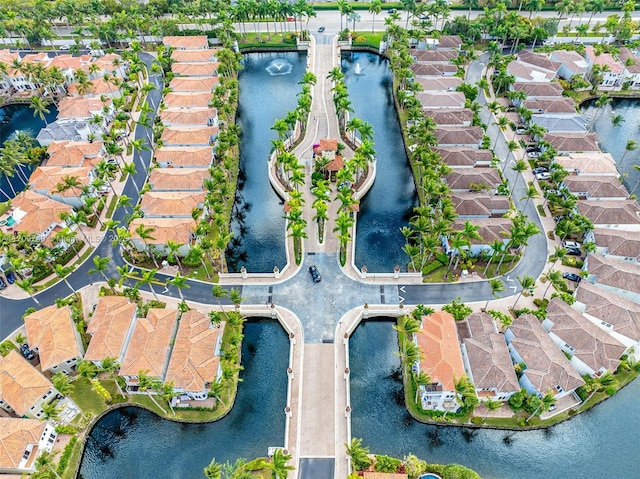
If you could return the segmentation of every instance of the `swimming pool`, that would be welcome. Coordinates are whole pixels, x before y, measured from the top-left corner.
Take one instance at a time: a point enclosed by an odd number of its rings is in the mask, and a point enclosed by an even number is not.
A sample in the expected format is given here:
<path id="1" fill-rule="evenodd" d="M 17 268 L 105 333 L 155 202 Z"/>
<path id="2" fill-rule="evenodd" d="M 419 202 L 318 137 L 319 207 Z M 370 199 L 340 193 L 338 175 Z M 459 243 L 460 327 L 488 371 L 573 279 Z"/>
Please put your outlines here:
<path id="1" fill-rule="evenodd" d="M 0 220 L 0 226 L 13 226 L 16 222 L 13 216 L 9 216 L 6 220 Z"/>
<path id="2" fill-rule="evenodd" d="M 426 473 L 428 474 L 424 474 L 418 477 L 418 479 L 441 479 L 440 476 L 430 473 Z"/>

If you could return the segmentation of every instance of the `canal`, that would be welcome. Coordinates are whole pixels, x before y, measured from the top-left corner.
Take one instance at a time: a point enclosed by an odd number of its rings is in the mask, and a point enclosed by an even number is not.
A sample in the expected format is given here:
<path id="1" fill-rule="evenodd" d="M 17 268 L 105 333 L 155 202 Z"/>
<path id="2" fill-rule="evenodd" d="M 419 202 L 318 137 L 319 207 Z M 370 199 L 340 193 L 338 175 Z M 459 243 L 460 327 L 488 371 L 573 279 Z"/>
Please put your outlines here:
<path id="1" fill-rule="evenodd" d="M 594 100 L 583 106 L 582 110 L 586 118 L 590 120 L 596 116 L 593 130 L 599 136 L 601 148 L 611 153 L 616 162 L 619 172 L 623 178 L 623 182 L 629 192 L 640 195 L 640 171 L 633 166 L 640 166 L 640 100 L 614 99 L 598 112 Z M 638 148 L 625 154 L 626 146 L 629 139 L 638 142 Z M 617 126 L 613 125 L 612 118 L 616 115 L 622 115 L 623 121 Z"/>
<path id="2" fill-rule="evenodd" d="M 288 337 L 277 321 L 264 319 L 257 321 L 250 321 L 245 324 L 242 358 L 243 369 L 235 403 L 229 415 L 217 422 L 204 424 L 187 424 L 164 420 L 145 410 L 131 407 L 116 410 L 103 417 L 91 431 L 82 460 L 79 477 L 85 479 L 144 479 L 203 478 L 203 468 L 214 458 L 220 463 L 228 460 L 232 462 L 241 457 L 249 460 L 266 455 L 269 446 L 284 446 L 284 436 L 288 354 L 289 350 Z"/>
<path id="3" fill-rule="evenodd" d="M 14 104 L 0 107 L 0 146 L 1 148 L 6 140 L 14 138 L 18 131 L 26 133 L 35 138 L 43 127 L 45 127 L 45 122 L 38 115 L 34 116 L 33 111 L 27 104 Z M 15 171 L 13 176 L 8 177 L 4 175 L 0 176 L 0 203 L 14 197 L 14 190 L 17 194 L 24 189 L 26 183 L 23 176 L 28 179 L 37 165 L 26 165 L 21 167 L 22 173 Z M 57 109 L 52 105 L 48 105 L 49 113 L 45 115 L 47 122 L 53 122 L 57 115 Z"/>
<path id="4" fill-rule="evenodd" d="M 254 53 L 244 55 L 243 68 L 239 74 L 240 91 L 237 121 L 242 129 L 239 178 L 232 215 L 231 229 L 234 235 L 227 249 L 226 256 L 229 272 L 238 272 L 243 265 L 251 273 L 272 272 L 275 266 L 282 270 L 286 264 L 285 241 L 285 227 L 283 203 L 271 186 L 268 176 L 267 162 L 272 148 L 271 141 L 279 137 L 272 128 L 276 119 L 285 117 L 286 113 L 297 107 L 297 93 L 301 90 L 298 84 L 306 69 L 306 54 L 294 52 L 284 53 Z"/>
<path id="5" fill-rule="evenodd" d="M 394 354 L 398 349 L 397 337 L 391 317 L 362 323 L 351 337 L 350 348 L 352 424 L 352 436 L 361 438 L 373 453 L 402 457 L 411 453 L 429 462 L 444 463 L 459 463 L 477 471 L 483 479 L 529 479 L 533 478 L 564 479 L 571 477 L 583 479 L 620 478 L 639 477 L 636 427 L 640 427 L 640 382 L 636 381 L 611 398 L 588 412 L 547 430 L 520 432 L 516 433 L 496 430 L 473 430 L 465 428 L 428 426 L 415 421 L 406 411 L 400 375 L 400 358 Z"/>
<path id="6" fill-rule="evenodd" d="M 399 229 L 407 225 L 417 201 L 414 181 L 407 156 L 403 145 L 402 136 L 392 94 L 392 77 L 387 60 L 376 54 L 360 52 L 350 52 L 342 55 L 342 68 L 346 76 L 346 83 L 353 110 L 353 115 L 372 124 L 374 131 L 374 143 L 377 154 L 377 173 L 374 185 L 361 202 L 357 222 L 357 231 L 355 261 L 357 267 L 366 266 L 370 272 L 392 272 L 397 264 L 406 272 L 408 258 L 402 250 L 405 240 Z"/>

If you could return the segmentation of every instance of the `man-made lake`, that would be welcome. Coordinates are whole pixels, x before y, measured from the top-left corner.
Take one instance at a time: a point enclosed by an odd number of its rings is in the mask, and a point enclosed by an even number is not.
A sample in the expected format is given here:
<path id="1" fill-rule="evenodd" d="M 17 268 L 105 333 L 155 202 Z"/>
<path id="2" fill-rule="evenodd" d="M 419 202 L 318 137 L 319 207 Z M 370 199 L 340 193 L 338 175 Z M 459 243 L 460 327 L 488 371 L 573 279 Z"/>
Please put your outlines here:
<path id="1" fill-rule="evenodd" d="M 428 426 L 415 421 L 406 411 L 399 369 L 401 360 L 393 353 L 398 351 L 397 334 L 392 328 L 393 320 L 381 318 L 360 324 L 350 341 L 352 436 L 362 438 L 372 453 L 385 454 L 400 457 L 412 453 L 430 462 L 445 463 L 456 462 L 476 470 L 483 479 L 528 479 L 535 478 L 558 479 L 575 478 L 588 479 L 640 477 L 636 428 L 640 426 L 640 382 L 636 381 L 611 398 L 588 412 L 547 430 L 512 433 L 498 430 L 472 430 L 467 428 Z"/>
<path id="2" fill-rule="evenodd" d="M 6 140 L 14 138 L 17 131 L 25 132 L 35 138 L 41 129 L 45 126 L 45 122 L 37 115 L 33 116 L 33 111 L 27 104 L 16 104 L 4 106 L 0 108 L 0 148 Z M 28 179 L 37 165 L 26 165 L 22 167 L 22 175 L 16 171 L 13 177 L 0 176 L 0 202 L 14 197 L 13 190 L 18 193 L 24 189 L 25 183 L 23 176 Z M 52 105 L 48 105 L 49 113 L 45 115 L 47 122 L 53 122 L 57 115 L 57 109 Z"/>
<path id="3" fill-rule="evenodd" d="M 79 476 L 84 479 L 175 479 L 204 477 L 202 470 L 215 457 L 217 462 L 234 461 L 241 456 L 248 459 L 267 455 L 267 447 L 284 445 L 284 435 L 288 356 L 289 349 L 288 336 L 276 320 L 261 320 L 246 323 L 242 352 L 242 378 L 234 406 L 229 415 L 217 422 L 204 424 L 186 424 L 164 420 L 149 412 L 138 408 L 119 409 L 107 415 L 97 423 L 87 441 Z"/>
<path id="4" fill-rule="evenodd" d="M 623 181 L 630 193 L 640 194 L 640 173 L 633 165 L 640 165 L 640 100 L 624 100 L 614 99 L 597 113 L 597 108 L 593 102 L 583 105 L 583 113 L 590 120 L 597 114 L 592 130 L 599 135 L 601 148 L 611 153 L 616 162 L 619 172 L 624 177 Z M 638 148 L 625 154 L 626 146 L 629 139 L 638 142 Z M 612 124 L 613 115 L 622 115 L 624 120 L 618 127 Z"/>
<path id="5" fill-rule="evenodd" d="M 295 53 L 256 53 L 244 55 L 244 68 L 239 74 L 240 89 L 239 106 L 237 122 L 242 128 L 240 151 L 240 169 L 231 227 L 234 237 L 225 253 L 229 271 L 238 272 L 243 265 L 250 272 L 272 272 L 275 265 L 282 270 L 286 264 L 285 241 L 285 227 L 283 203 L 271 186 L 268 176 L 267 162 L 272 148 L 271 140 L 279 138 L 277 132 L 271 129 L 276 119 L 281 119 L 297 106 L 297 94 L 300 90 L 299 84 L 306 69 L 306 54 Z"/>
<path id="6" fill-rule="evenodd" d="M 370 272 L 392 272 L 395 265 L 400 265 L 404 272 L 408 262 L 408 258 L 401 249 L 406 242 L 399 229 L 407 225 L 417 201 L 413 177 L 403 144 L 402 136 L 392 96 L 392 77 L 387 60 L 373 53 L 352 52 L 342 55 L 342 68 L 346 76 L 346 83 L 353 110 L 353 115 L 372 124 L 374 131 L 374 144 L 377 154 L 377 173 L 374 185 L 361 202 L 358 217 L 355 262 L 358 267 L 366 266 Z"/>

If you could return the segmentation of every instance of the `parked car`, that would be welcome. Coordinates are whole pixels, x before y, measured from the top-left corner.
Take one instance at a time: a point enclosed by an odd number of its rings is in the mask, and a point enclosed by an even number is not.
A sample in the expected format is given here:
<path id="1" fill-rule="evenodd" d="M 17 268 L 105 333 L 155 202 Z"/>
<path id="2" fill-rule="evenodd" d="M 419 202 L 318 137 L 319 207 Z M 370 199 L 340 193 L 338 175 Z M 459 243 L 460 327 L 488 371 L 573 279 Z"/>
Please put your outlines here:
<path id="1" fill-rule="evenodd" d="M 564 248 L 573 248 L 578 249 L 580 248 L 580 244 L 574 241 L 564 241 L 563 240 L 562 245 Z"/>
<path id="2" fill-rule="evenodd" d="M 581 256 L 582 254 L 581 250 L 578 248 L 565 248 L 567 252 L 568 255 L 575 256 Z"/>
<path id="3" fill-rule="evenodd" d="M 30 360 L 35 358 L 35 354 L 34 351 L 29 348 L 28 344 L 24 343 L 19 348 L 22 354 L 26 359 Z"/>
<path id="4" fill-rule="evenodd" d="M 389 9 L 387 11 L 388 14 L 396 13 L 397 9 L 393 8 Z"/>
<path id="5" fill-rule="evenodd" d="M 321 276 L 316 266 L 314 265 L 313 265 L 309 267 L 309 271 L 314 282 L 319 283 L 321 280 Z"/>
<path id="6" fill-rule="evenodd" d="M 573 273 L 566 272 L 564 273 L 563 274 L 563 278 L 577 283 L 580 283 L 581 279 L 582 279 L 580 275 Z"/>
<path id="7" fill-rule="evenodd" d="M 540 148 L 537 146 L 530 145 L 525 148 L 525 150 L 528 152 L 540 152 Z"/>
<path id="8" fill-rule="evenodd" d="M 9 284 L 13 284 L 15 281 L 15 276 L 13 272 L 11 271 L 9 271 L 5 273 L 5 276 Z"/>
<path id="9" fill-rule="evenodd" d="M 540 166 L 533 169 L 532 172 L 535 174 L 541 173 L 545 173 L 549 172 L 549 168 L 544 166 Z"/>
<path id="10" fill-rule="evenodd" d="M 318 32 L 321 33 L 325 31 L 325 27 L 324 26 L 321 26 L 318 28 Z"/>
<path id="11" fill-rule="evenodd" d="M 540 156 L 540 152 L 538 151 L 532 151 L 527 153 L 528 157 L 534 159 L 539 157 Z"/>
<path id="12" fill-rule="evenodd" d="M 2 278 L 0 278 L 0 290 L 5 289 L 7 285 L 6 284 Z"/>
<path id="13" fill-rule="evenodd" d="M 549 172 L 543 172 L 535 174 L 536 179 L 541 180 L 548 180 L 550 177 L 551 176 Z"/>
<path id="14" fill-rule="evenodd" d="M 527 128 L 521 126 L 516 128 L 515 130 L 516 134 L 521 135 L 526 134 L 527 130 Z"/>
<path id="15" fill-rule="evenodd" d="M 59 48 L 59 50 L 64 51 L 70 50 L 70 45 L 66 44 L 65 45 L 61 45 Z"/>

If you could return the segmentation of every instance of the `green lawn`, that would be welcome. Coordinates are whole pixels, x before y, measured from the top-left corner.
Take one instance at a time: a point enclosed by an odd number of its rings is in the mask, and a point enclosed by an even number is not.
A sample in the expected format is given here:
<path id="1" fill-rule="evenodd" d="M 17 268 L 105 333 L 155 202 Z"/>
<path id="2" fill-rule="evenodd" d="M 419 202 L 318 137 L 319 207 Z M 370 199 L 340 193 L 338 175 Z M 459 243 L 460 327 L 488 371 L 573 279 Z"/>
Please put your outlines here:
<path id="1" fill-rule="evenodd" d="M 107 406 L 104 401 L 93 389 L 89 380 L 85 378 L 79 378 L 72 383 L 74 386 L 74 390 L 70 397 L 80 408 L 85 414 L 96 416 L 100 414 L 105 410 Z M 103 382 L 104 387 L 108 386 Z"/>
<path id="2" fill-rule="evenodd" d="M 366 46 L 376 49 L 378 49 L 384 34 L 384 32 L 374 32 L 376 33 L 357 31 L 359 32 L 354 32 L 352 45 L 353 47 Z"/>

